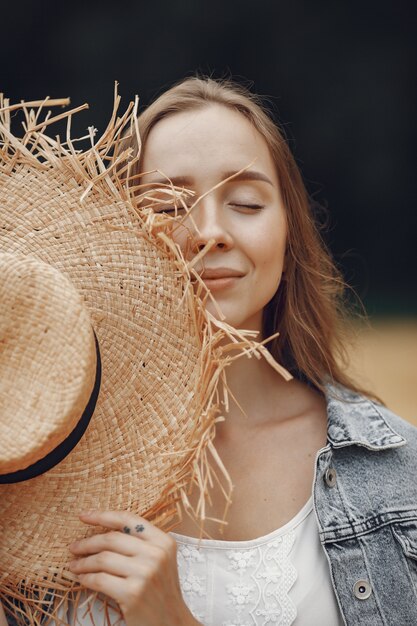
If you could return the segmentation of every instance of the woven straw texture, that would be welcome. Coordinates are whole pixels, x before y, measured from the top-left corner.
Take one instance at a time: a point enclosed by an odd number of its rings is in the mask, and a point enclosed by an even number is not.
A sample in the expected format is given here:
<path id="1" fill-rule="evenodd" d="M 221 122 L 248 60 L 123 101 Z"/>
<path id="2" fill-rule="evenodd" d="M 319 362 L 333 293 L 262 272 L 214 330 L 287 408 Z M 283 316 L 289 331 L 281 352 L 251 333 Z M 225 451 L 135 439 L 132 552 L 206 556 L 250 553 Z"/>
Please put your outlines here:
<path id="1" fill-rule="evenodd" d="M 139 208 L 127 183 L 129 169 L 115 167 L 136 156 L 123 153 L 120 142 L 122 130 L 136 131 L 136 101 L 121 118 L 115 117 L 119 99 L 116 95 L 114 113 L 103 136 L 95 142 L 93 129 L 88 129 L 92 145 L 85 151 L 76 150 L 69 136 L 72 111 L 55 117 L 67 117 L 68 129 L 64 144 L 44 132 L 54 119 L 44 115 L 41 103 L 10 106 L 6 100 L 0 101 L 0 250 L 37 259 L 60 271 L 78 291 L 88 311 L 101 349 L 102 381 L 96 409 L 86 433 L 72 452 L 58 465 L 43 475 L 15 485 L 0 485 L 0 596 L 6 609 L 10 607 L 10 596 L 21 602 L 19 611 L 33 624 L 39 624 L 43 617 L 42 601 L 51 589 L 58 598 L 76 597 L 78 588 L 66 566 L 71 557 L 67 545 L 88 533 L 77 517 L 80 510 L 97 509 L 130 510 L 151 519 L 161 527 L 170 530 L 179 498 L 187 503 L 186 492 L 193 483 L 200 491 L 199 509 L 189 513 L 202 524 L 204 517 L 204 499 L 210 486 L 222 485 L 226 503 L 231 494 L 230 482 L 212 443 L 218 406 L 217 387 L 230 357 L 223 338 L 227 337 L 243 350 L 267 356 L 265 348 L 253 342 L 249 333 L 239 333 L 209 318 L 190 281 L 190 271 L 181 255 L 149 212 Z M 26 377 L 16 401 L 25 402 L 25 387 L 30 390 L 37 373 L 13 371 L 17 386 Z M 18 139 L 11 131 L 11 112 L 19 107 L 24 113 L 24 135 Z M 57 367 L 48 356 L 54 386 L 67 387 L 68 368 Z M 0 388 L 1 420 L 7 419 L 10 393 Z M 7 316 L 7 304 L 1 301 L 1 314 Z"/>
<path id="2" fill-rule="evenodd" d="M 0 419 L 0 474 L 6 474 L 24 468 L 42 459 L 68 437 L 75 427 L 88 402 L 94 387 L 97 362 L 95 342 L 90 317 L 80 295 L 65 276 L 53 267 L 34 258 L 16 254 L 0 252 L 0 299 L 1 303 L 0 334 L 2 345 L 0 364 L 0 397 L 12 419 Z"/>

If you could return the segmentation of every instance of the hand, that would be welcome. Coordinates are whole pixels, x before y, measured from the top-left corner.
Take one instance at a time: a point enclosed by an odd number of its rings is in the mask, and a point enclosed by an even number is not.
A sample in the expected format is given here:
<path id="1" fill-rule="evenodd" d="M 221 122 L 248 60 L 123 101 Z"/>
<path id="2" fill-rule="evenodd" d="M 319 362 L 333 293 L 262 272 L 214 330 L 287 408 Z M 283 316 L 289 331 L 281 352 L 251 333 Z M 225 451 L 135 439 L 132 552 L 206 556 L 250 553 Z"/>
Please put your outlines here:
<path id="1" fill-rule="evenodd" d="M 4 610 L 2 605 L 0 601 L 0 626 L 8 626 L 8 624 L 4 611 Z"/>
<path id="2" fill-rule="evenodd" d="M 176 542 L 172 537 L 143 518 L 129 512 L 115 511 L 99 511 L 80 514 L 80 518 L 84 523 L 111 529 L 112 531 L 92 536 L 73 543 L 69 546 L 70 551 L 78 558 L 70 563 L 70 570 L 77 575 L 81 584 L 89 589 L 106 594 L 118 603 L 128 626 L 193 626 L 198 624 L 187 607 L 181 594 L 176 557 Z"/>

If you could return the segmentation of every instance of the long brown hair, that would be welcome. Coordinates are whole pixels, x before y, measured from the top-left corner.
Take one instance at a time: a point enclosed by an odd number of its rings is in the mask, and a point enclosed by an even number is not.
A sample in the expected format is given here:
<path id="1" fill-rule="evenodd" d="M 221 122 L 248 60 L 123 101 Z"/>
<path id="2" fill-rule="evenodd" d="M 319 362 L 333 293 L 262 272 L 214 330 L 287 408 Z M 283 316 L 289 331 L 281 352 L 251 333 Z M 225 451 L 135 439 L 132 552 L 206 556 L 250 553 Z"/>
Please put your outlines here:
<path id="1" fill-rule="evenodd" d="M 179 112 L 198 109 L 213 104 L 220 104 L 239 112 L 246 117 L 266 141 L 276 167 L 287 218 L 288 236 L 285 274 L 275 295 L 264 309 L 263 322 L 263 336 L 267 337 L 278 331 L 281 335 L 269 343 L 268 347 L 273 356 L 296 376 L 311 383 L 322 391 L 326 382 L 339 383 L 354 390 L 362 391 L 344 370 L 346 362 L 345 341 L 345 308 L 343 300 L 346 284 L 328 252 L 313 218 L 309 198 L 298 167 L 283 134 L 270 116 L 260 98 L 241 85 L 228 79 L 217 80 L 207 77 L 191 77 L 183 80 L 163 93 L 139 115 L 138 121 L 143 150 L 152 128 L 162 119 Z M 129 144 L 136 152 L 139 148 L 132 137 Z"/>

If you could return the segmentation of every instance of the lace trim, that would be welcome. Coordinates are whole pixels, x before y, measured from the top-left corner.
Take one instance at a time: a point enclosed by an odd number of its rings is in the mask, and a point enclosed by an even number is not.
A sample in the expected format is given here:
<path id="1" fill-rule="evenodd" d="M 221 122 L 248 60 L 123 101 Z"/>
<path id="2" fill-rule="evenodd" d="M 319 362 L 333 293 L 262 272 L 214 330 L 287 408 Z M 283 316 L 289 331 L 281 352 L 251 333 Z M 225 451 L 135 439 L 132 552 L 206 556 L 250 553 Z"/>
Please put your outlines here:
<path id="1" fill-rule="evenodd" d="M 291 626 L 297 615 L 297 609 L 289 596 L 289 592 L 297 578 L 297 571 L 290 559 L 290 554 L 296 538 L 295 528 L 303 521 L 312 510 L 312 497 L 298 514 L 284 526 L 263 537 L 248 541 L 234 542 L 205 539 L 200 541 L 196 538 L 186 537 L 172 533 L 177 539 L 178 548 L 177 553 L 179 576 L 184 599 L 196 619 L 206 626 L 252 626 L 256 625 L 279 626 Z"/>

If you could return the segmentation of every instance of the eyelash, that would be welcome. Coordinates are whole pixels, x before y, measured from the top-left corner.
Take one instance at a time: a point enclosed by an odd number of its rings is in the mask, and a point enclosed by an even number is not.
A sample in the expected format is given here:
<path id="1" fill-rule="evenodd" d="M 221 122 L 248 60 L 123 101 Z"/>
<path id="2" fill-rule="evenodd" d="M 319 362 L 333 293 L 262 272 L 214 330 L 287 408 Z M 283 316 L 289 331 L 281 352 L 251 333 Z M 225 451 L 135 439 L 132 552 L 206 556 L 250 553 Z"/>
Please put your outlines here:
<path id="1" fill-rule="evenodd" d="M 258 211 L 264 208 L 264 205 L 252 204 L 234 203 L 230 203 L 229 206 L 240 208 L 244 208 L 254 210 L 254 211 L 258 210 Z"/>
<path id="2" fill-rule="evenodd" d="M 175 207 L 165 207 L 167 208 L 162 208 L 158 210 L 154 211 L 157 213 L 171 213 L 175 214 Z M 178 213 L 182 212 L 186 212 L 184 208 L 179 206 L 178 208 L 177 206 L 177 211 Z"/>

